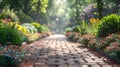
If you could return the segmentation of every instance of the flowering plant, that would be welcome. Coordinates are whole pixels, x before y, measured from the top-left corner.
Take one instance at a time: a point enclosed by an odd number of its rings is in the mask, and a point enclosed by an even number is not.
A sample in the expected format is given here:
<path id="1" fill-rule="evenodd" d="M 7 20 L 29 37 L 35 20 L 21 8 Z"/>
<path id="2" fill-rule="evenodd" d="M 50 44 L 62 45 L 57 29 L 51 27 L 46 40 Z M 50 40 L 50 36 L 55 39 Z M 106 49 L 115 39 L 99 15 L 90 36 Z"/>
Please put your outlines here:
<path id="1" fill-rule="evenodd" d="M 106 52 L 117 51 L 120 49 L 119 43 L 115 42 L 113 42 L 108 46 L 107 46 L 105 50 Z"/>
<path id="2" fill-rule="evenodd" d="M 26 51 L 21 47 L 11 45 L 11 46 L 0 47 L 0 56 L 7 56 L 12 59 L 13 63 L 11 64 L 16 64 L 22 62 L 24 60 L 25 54 Z M 1 59 L 0 61 L 1 63 Z M 9 61 L 11 61 L 10 59 Z"/>
<path id="3" fill-rule="evenodd" d="M 88 45 L 89 40 L 85 38 L 79 38 L 77 42 L 83 44 L 84 45 Z"/>
<path id="4" fill-rule="evenodd" d="M 90 22 L 93 24 L 94 23 L 98 23 L 100 20 L 97 18 L 90 18 Z"/>

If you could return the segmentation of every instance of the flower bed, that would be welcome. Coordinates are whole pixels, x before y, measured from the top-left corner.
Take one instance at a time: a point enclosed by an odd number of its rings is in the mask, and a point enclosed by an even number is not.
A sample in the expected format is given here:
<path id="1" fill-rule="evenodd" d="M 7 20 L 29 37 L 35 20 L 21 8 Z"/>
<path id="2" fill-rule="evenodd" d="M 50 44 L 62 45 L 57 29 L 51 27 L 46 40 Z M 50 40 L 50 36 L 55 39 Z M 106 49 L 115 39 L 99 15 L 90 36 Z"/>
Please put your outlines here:
<path id="1" fill-rule="evenodd" d="M 3 65 L 3 67 L 15 67 L 15 65 L 18 65 L 24 62 L 25 62 L 25 57 L 26 59 L 25 55 L 26 56 L 25 54 L 26 50 L 22 48 L 24 47 L 22 47 L 12 45 L 8 46 L 6 46 L 2 47 L 1 45 L 0 50 L 0 65 Z"/>
<path id="2" fill-rule="evenodd" d="M 24 67 L 20 65 L 22 64 L 23 66 L 23 63 L 27 61 L 28 56 L 26 55 L 26 51 L 27 50 L 23 49 L 23 46 L 28 44 L 29 43 L 37 41 L 37 40 L 51 35 L 52 34 L 47 26 L 39 24 L 38 22 L 26 23 L 21 24 L 17 22 L 10 22 L 0 21 L 0 38 L 1 36 L 0 41 L 0 67 L 21 67 L 19 66 Z"/>
<path id="3" fill-rule="evenodd" d="M 104 56 L 108 57 L 113 60 L 119 63 L 120 63 L 120 34 L 119 33 L 113 34 L 108 35 L 110 36 L 102 37 L 97 37 L 91 34 L 89 34 L 79 35 L 79 32 L 78 34 L 77 32 L 78 35 L 76 36 L 72 36 L 75 35 L 76 35 L 76 33 L 73 33 L 71 32 L 72 33 L 68 35 L 68 33 L 66 33 L 68 39 L 72 41 L 77 42 L 83 45 L 84 46 L 85 46 L 99 53 L 104 55 Z M 76 38 L 77 37 L 77 40 Z"/>
<path id="4" fill-rule="evenodd" d="M 89 22 L 81 21 L 83 22 L 78 23 L 74 26 L 66 28 L 66 34 L 68 39 L 72 41 L 77 42 L 83 45 L 84 46 L 89 47 L 87 48 L 93 49 L 99 53 L 102 53 L 110 58 L 111 58 L 118 61 L 120 63 L 119 59 L 120 61 L 120 16 L 116 14 L 110 14 L 112 15 L 108 15 L 100 19 L 96 18 L 91 18 Z"/>

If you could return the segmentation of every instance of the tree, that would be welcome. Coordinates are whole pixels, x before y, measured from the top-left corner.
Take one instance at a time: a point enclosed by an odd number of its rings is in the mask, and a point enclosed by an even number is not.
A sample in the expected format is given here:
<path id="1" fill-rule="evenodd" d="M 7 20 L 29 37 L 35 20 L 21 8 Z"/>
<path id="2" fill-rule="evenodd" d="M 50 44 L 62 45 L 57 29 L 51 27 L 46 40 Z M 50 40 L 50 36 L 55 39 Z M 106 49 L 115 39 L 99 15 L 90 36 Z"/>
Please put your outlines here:
<path id="1" fill-rule="evenodd" d="M 41 0 L 38 0 L 36 7 L 36 17 L 35 21 L 38 22 L 39 20 L 39 12 L 41 9 L 40 8 L 41 4 Z"/>
<path id="2" fill-rule="evenodd" d="M 103 5 L 103 0 L 96 0 L 97 2 L 97 6 L 99 17 L 100 20 L 102 17 Z"/>
<path id="3" fill-rule="evenodd" d="M 76 0 L 76 23 L 79 23 L 79 5 L 80 1 L 78 0 Z"/>
<path id="4" fill-rule="evenodd" d="M 120 9 L 120 5 L 119 7 L 120 3 L 120 0 L 110 0 L 110 2 L 112 2 L 114 4 L 113 9 L 114 11 L 113 12 L 117 14 L 119 9 Z"/>
<path id="5" fill-rule="evenodd" d="M 30 16 L 34 18 L 34 21 L 39 22 L 40 22 L 41 16 L 40 14 L 45 15 L 46 13 L 46 12 L 48 5 L 49 0 L 33 0 L 32 4 L 31 2 L 32 8 L 29 13 Z"/>
<path id="6" fill-rule="evenodd" d="M 48 2 L 49 0 L 3 0 L 2 2 L 0 2 L 0 9 L 4 9 L 6 6 L 9 7 L 10 10 L 14 10 L 14 12 L 16 12 L 19 13 L 19 11 L 22 11 L 26 15 L 31 17 L 33 17 L 32 19 L 34 19 L 35 21 L 39 22 L 40 16 L 41 13 L 46 13 L 46 10 L 48 6 Z M 33 15 L 30 14 L 32 12 L 34 14 L 34 17 L 33 17 Z M 4 14 L 6 14 L 4 13 Z M 34 18 L 35 17 L 35 18 Z"/>

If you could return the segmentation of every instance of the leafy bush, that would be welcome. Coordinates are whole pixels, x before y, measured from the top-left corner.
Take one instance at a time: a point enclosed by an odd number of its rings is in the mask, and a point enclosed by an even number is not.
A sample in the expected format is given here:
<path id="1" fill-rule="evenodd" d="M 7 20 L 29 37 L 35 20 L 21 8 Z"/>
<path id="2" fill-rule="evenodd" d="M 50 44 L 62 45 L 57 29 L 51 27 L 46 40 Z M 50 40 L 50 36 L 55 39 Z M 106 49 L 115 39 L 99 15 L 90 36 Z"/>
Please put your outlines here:
<path id="1" fill-rule="evenodd" d="M 107 36 L 108 34 L 120 32 L 120 16 L 116 15 L 117 14 L 113 14 L 108 16 L 107 16 L 102 19 L 101 20 L 101 21 L 98 25 L 98 30 L 97 28 L 98 33 L 97 31 L 97 36 Z"/>
<path id="2" fill-rule="evenodd" d="M 33 21 L 33 19 L 29 16 L 27 16 L 24 12 L 20 11 L 18 12 L 17 13 L 18 17 L 19 15 L 19 21 L 22 23 L 29 23 Z"/>
<path id="3" fill-rule="evenodd" d="M 19 21 L 19 19 L 15 12 L 13 11 L 15 10 L 11 10 L 9 8 L 5 9 L 1 12 L 4 13 L 3 17 L 1 18 L 8 18 L 13 21 Z"/>
<path id="4" fill-rule="evenodd" d="M 81 35 L 86 34 L 86 29 L 88 26 L 86 22 L 82 21 L 83 22 L 80 22 L 77 26 L 73 27 L 72 31 L 75 32 L 80 32 Z"/>
<path id="5" fill-rule="evenodd" d="M 42 24 L 39 30 L 41 33 L 45 33 L 49 31 L 49 28 L 47 26 L 43 25 Z"/>
<path id="6" fill-rule="evenodd" d="M 116 53 L 118 58 L 120 58 L 120 49 L 114 52 Z"/>
<path id="7" fill-rule="evenodd" d="M 7 24 L 1 23 L 0 23 L 0 28 L 8 27 L 5 25 Z"/>
<path id="8" fill-rule="evenodd" d="M 7 24 L 10 28 L 15 29 L 15 27 L 19 24 L 14 22 L 10 22 Z"/>
<path id="9" fill-rule="evenodd" d="M 32 25 L 36 28 L 39 29 L 40 27 L 40 23 L 36 22 L 32 22 L 31 25 Z"/>
<path id="10" fill-rule="evenodd" d="M 67 32 L 65 33 L 66 37 L 68 37 L 73 33 L 71 32 Z"/>
<path id="11" fill-rule="evenodd" d="M 20 26 L 19 23 L 15 22 L 10 22 L 6 24 L 8 25 L 7 26 L 12 29 L 17 29 L 17 31 Z"/>
<path id="12" fill-rule="evenodd" d="M 84 21 L 82 21 L 79 27 L 80 27 L 80 33 L 83 34 L 81 35 L 86 34 L 86 29 L 88 26 L 88 24 Z"/>
<path id="13" fill-rule="evenodd" d="M 73 28 L 69 27 L 65 29 L 65 32 L 71 32 L 73 30 L 71 29 Z"/>
<path id="14" fill-rule="evenodd" d="M 89 40 L 85 38 L 79 38 L 77 42 L 83 44 L 84 45 L 88 45 Z"/>
<path id="15" fill-rule="evenodd" d="M 96 49 L 100 50 L 104 50 L 105 48 L 106 47 L 110 44 L 109 43 L 103 40 L 97 40 L 95 47 Z"/>
<path id="16" fill-rule="evenodd" d="M 4 45 L 8 45 L 13 44 L 11 45 L 16 45 L 20 46 L 22 43 L 21 37 L 19 32 L 17 30 L 9 28 L 0 28 L 0 44 Z"/>
<path id="17" fill-rule="evenodd" d="M 33 33 L 35 34 L 29 34 L 25 35 L 28 37 L 28 42 L 33 42 L 37 40 L 42 37 L 42 35 L 38 33 Z"/>
<path id="18" fill-rule="evenodd" d="M 0 64 L 4 65 L 6 67 L 13 67 L 13 59 L 11 57 L 4 55 L 0 55 Z"/>
<path id="19" fill-rule="evenodd" d="M 71 33 L 68 37 L 68 39 L 72 40 L 73 42 L 74 34 L 75 33 Z"/>
<path id="20" fill-rule="evenodd" d="M 0 47 L 0 54 L 1 52 L 0 57 L 0 64 L 6 65 L 4 66 L 6 67 L 14 67 L 14 65 L 19 63 L 25 60 L 25 54 L 26 50 L 20 47 L 11 45 L 10 46 Z"/>
<path id="21" fill-rule="evenodd" d="M 27 28 L 25 26 L 19 25 L 16 27 L 18 31 L 19 31 L 24 35 L 28 33 L 27 30 Z"/>
<path id="22" fill-rule="evenodd" d="M 24 26 L 27 30 L 28 34 L 32 34 L 37 32 L 37 29 L 32 25 L 28 23 L 23 23 L 22 26 Z"/>
<path id="23" fill-rule="evenodd" d="M 108 56 L 112 58 L 117 59 L 115 58 L 119 59 L 116 53 L 114 51 L 106 54 L 108 55 Z"/>
<path id="24" fill-rule="evenodd" d="M 9 24 L 8 22 L 8 27 L 11 27 L 9 28 L 15 29 L 19 31 L 23 34 L 27 34 L 28 33 L 26 27 L 18 24 L 19 23 L 14 22 L 10 22 Z"/>
<path id="25" fill-rule="evenodd" d="M 40 31 L 40 25 L 41 27 L 40 23 L 36 22 L 32 22 L 31 25 L 33 25 L 38 31 L 39 33 Z"/>
<path id="26" fill-rule="evenodd" d="M 80 32 L 80 27 L 79 26 L 75 26 L 74 28 L 73 26 L 72 32 Z"/>
<path id="27" fill-rule="evenodd" d="M 97 28 L 93 26 L 90 26 L 86 28 L 86 32 L 89 34 L 93 34 L 96 35 L 97 33 Z"/>
<path id="28" fill-rule="evenodd" d="M 88 44 L 88 48 L 89 47 L 94 49 L 96 45 L 97 40 L 95 39 L 90 39 Z"/>
<path id="29" fill-rule="evenodd" d="M 24 35 L 21 36 L 22 42 L 28 42 L 28 37 Z"/>

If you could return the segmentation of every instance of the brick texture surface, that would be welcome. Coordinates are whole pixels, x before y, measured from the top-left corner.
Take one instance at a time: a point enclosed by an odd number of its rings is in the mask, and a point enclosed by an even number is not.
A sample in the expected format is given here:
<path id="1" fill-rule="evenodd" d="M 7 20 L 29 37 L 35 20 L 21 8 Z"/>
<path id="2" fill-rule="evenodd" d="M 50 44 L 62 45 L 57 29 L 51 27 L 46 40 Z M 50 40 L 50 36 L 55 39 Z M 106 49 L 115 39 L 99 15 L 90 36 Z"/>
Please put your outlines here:
<path id="1" fill-rule="evenodd" d="M 113 67 L 112 65 L 106 62 L 105 62 L 103 58 L 100 58 L 94 55 L 91 51 L 86 48 L 81 47 L 79 46 L 83 46 L 77 43 L 73 43 L 69 41 L 67 41 L 66 37 L 63 35 L 54 35 L 50 36 L 46 38 L 39 40 L 38 41 L 33 43 L 28 46 L 27 45 L 28 50 L 28 54 L 30 54 L 33 56 L 29 58 L 33 61 L 35 61 L 34 66 L 32 67 Z"/>

